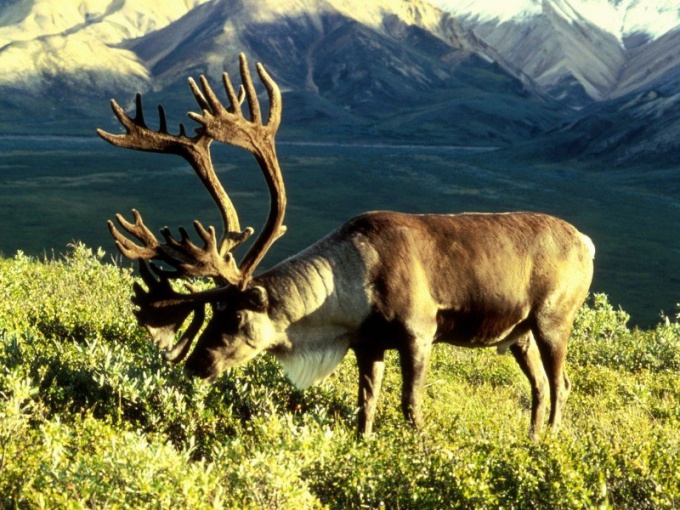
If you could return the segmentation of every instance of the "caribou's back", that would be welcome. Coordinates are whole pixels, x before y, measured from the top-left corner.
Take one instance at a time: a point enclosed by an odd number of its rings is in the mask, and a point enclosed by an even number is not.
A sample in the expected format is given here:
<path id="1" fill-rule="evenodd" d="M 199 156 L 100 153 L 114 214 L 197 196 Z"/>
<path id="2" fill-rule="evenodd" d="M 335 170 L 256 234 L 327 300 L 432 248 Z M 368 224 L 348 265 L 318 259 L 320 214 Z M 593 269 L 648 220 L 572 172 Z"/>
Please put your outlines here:
<path id="1" fill-rule="evenodd" d="M 417 215 L 389 212 L 374 212 L 361 215 L 351 220 L 336 233 L 337 240 L 352 239 L 354 245 L 363 255 L 366 285 L 369 289 L 374 314 L 388 321 L 421 322 L 429 317 L 437 317 L 436 339 L 453 343 L 491 345 L 497 343 L 516 325 L 549 309 L 571 316 L 584 300 L 592 278 L 594 249 L 591 241 L 571 225 L 555 217 L 536 213 Z"/>

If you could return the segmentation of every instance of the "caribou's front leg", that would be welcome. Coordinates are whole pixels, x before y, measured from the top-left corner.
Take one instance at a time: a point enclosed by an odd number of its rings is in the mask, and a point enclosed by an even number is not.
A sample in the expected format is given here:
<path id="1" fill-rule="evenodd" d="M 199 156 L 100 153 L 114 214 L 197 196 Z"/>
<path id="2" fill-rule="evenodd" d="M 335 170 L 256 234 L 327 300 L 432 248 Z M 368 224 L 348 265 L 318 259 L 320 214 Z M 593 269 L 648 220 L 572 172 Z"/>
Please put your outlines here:
<path id="1" fill-rule="evenodd" d="M 358 403 L 359 407 L 358 424 L 358 436 L 369 436 L 372 432 L 373 423 L 384 372 L 384 351 L 380 350 L 363 349 L 358 347 L 355 352 L 359 370 L 359 388 Z"/>

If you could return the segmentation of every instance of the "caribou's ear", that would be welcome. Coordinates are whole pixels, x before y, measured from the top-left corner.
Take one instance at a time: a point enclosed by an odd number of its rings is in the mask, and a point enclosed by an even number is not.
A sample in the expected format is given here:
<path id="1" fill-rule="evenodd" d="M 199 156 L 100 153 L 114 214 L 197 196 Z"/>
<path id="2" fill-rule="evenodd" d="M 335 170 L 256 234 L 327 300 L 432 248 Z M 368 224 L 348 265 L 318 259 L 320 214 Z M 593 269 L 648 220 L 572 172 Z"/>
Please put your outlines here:
<path id="1" fill-rule="evenodd" d="M 265 288 L 261 286 L 253 286 L 246 291 L 246 297 L 249 307 L 257 311 L 263 312 L 267 308 L 268 304 L 268 297 L 267 292 Z"/>

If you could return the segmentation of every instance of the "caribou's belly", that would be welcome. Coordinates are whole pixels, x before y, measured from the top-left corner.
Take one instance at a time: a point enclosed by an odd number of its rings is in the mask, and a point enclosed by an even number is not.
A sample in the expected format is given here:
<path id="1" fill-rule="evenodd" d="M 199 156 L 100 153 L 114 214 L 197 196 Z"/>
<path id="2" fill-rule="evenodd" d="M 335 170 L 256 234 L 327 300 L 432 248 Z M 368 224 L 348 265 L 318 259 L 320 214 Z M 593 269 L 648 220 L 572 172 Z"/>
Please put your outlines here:
<path id="1" fill-rule="evenodd" d="M 520 309 L 507 315 L 499 313 L 489 313 L 485 314 L 445 310 L 441 310 L 437 316 L 437 332 L 435 338 L 435 342 L 443 342 L 455 345 L 469 347 L 496 347 L 501 351 L 506 349 L 530 330 L 525 314 Z"/>

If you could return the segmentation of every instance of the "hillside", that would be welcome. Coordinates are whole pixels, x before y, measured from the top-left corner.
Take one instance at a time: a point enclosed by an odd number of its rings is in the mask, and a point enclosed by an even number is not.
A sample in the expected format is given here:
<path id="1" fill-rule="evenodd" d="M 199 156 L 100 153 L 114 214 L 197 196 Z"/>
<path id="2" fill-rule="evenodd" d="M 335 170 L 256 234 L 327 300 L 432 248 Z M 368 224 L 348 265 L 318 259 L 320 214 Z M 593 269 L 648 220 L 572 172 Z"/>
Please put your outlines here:
<path id="1" fill-rule="evenodd" d="M 517 151 L 526 156 L 578 161 L 594 167 L 599 165 L 603 169 L 635 165 L 642 167 L 670 168 L 677 167 L 680 147 L 680 94 L 665 95 L 663 89 L 638 94 L 594 105 L 587 113 L 548 132 L 542 138 L 540 144 L 528 144 Z"/>
<path id="2" fill-rule="evenodd" d="M 0 77 L 0 86 L 6 94 L 20 91 L 25 94 L 47 96 L 58 88 L 81 88 L 81 94 L 92 94 L 94 89 L 120 89 L 143 86 L 149 79 L 148 71 L 135 55 L 121 48 L 121 42 L 158 30 L 180 18 L 202 1 L 177 0 L 144 2 L 144 7 L 135 2 L 111 2 L 103 0 L 80 2 L 52 2 L 48 0 L 13 0 L 0 4 L 0 68 L 4 69 Z"/>

